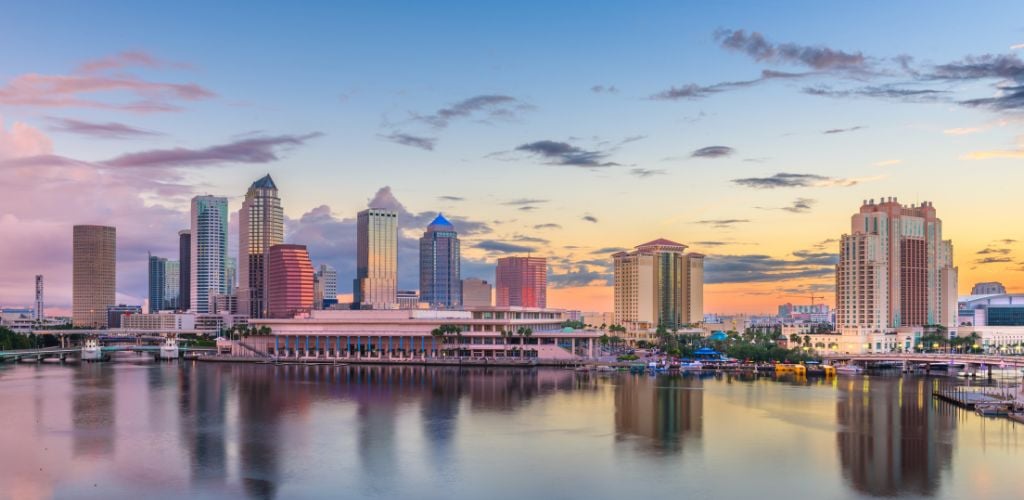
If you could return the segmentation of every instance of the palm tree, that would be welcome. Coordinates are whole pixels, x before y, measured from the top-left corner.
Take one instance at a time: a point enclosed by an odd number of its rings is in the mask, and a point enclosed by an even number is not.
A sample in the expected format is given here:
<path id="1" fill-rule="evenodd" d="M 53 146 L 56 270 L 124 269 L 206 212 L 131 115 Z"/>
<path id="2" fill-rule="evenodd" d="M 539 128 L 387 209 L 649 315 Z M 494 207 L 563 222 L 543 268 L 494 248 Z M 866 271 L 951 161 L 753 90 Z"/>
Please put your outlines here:
<path id="1" fill-rule="evenodd" d="M 789 337 L 790 344 L 791 343 L 795 345 L 799 345 L 801 341 L 800 336 L 797 334 L 791 334 Z"/>
<path id="2" fill-rule="evenodd" d="M 439 328 L 435 328 L 431 330 L 430 335 L 435 339 L 440 339 L 442 344 L 443 344 L 444 334 L 445 336 L 445 332 L 440 326 Z"/>
<path id="3" fill-rule="evenodd" d="M 525 350 L 526 338 L 529 338 L 532 334 L 532 329 L 526 327 L 520 326 L 516 332 L 521 338 L 521 343 L 522 347 L 520 353 L 520 358 L 525 354 Z"/>

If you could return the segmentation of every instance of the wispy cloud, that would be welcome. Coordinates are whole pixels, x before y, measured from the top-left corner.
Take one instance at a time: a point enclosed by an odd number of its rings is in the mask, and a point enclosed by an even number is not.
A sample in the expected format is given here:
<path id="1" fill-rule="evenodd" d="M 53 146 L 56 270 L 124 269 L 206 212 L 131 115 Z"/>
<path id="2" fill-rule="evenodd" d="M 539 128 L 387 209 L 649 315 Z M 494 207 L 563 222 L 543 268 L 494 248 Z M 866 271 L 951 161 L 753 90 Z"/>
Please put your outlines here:
<path id="1" fill-rule="evenodd" d="M 533 227 L 535 230 L 554 229 L 560 229 L 563 227 L 559 224 L 555 223 L 545 223 L 543 224 L 534 225 Z"/>
<path id="2" fill-rule="evenodd" d="M 129 66 L 153 66 L 166 64 L 144 53 L 124 53 L 117 56 L 87 62 L 70 75 L 48 75 L 29 73 L 16 76 L 0 88 L 0 104 L 12 106 L 24 106 L 48 108 L 93 108 L 137 112 L 142 113 L 176 111 L 181 109 L 174 101 L 195 101 L 215 97 L 215 93 L 195 83 L 172 83 L 151 81 L 127 74 L 110 74 L 107 70 L 120 69 Z M 112 95 L 116 98 L 101 100 L 96 94 Z"/>
<path id="3" fill-rule="evenodd" d="M 465 201 L 465 198 L 457 196 L 445 195 L 443 196 L 439 196 L 438 199 L 444 201 L 458 202 Z"/>
<path id="4" fill-rule="evenodd" d="M 974 134 L 980 132 L 984 130 L 984 128 L 978 127 L 964 127 L 960 128 L 952 128 L 943 130 L 943 134 L 956 136 Z"/>
<path id="5" fill-rule="evenodd" d="M 708 225 L 714 228 L 730 228 L 738 224 L 748 223 L 751 221 L 747 219 L 712 219 L 710 220 L 702 220 L 694 221 L 695 224 Z"/>
<path id="6" fill-rule="evenodd" d="M 158 136 L 163 134 L 157 132 L 146 130 L 115 122 L 100 123 L 59 117 L 51 117 L 47 119 L 50 123 L 49 130 L 69 133 L 104 139 L 122 139 Z"/>
<path id="7" fill-rule="evenodd" d="M 814 174 L 778 173 L 767 177 L 756 177 L 735 179 L 731 182 L 742 186 L 761 189 L 807 187 L 847 187 L 856 185 L 864 182 L 881 178 L 881 176 L 858 178 L 835 178 Z"/>
<path id="8" fill-rule="evenodd" d="M 399 132 L 395 132 L 388 135 L 381 135 L 380 137 L 397 144 L 413 147 L 429 151 L 433 151 L 438 138 L 417 136 Z"/>
<path id="9" fill-rule="evenodd" d="M 597 223 L 598 219 L 595 217 L 591 215 L 585 215 L 580 218 L 584 221 L 593 223 Z"/>
<path id="10" fill-rule="evenodd" d="M 440 109 L 429 115 L 415 115 L 414 118 L 437 128 L 445 128 L 454 120 L 464 118 L 474 117 L 484 120 L 507 120 L 516 118 L 522 112 L 535 108 L 531 105 L 527 104 L 514 97 L 506 95 L 487 94 L 474 96 Z"/>
<path id="11" fill-rule="evenodd" d="M 600 84 L 592 86 L 590 90 L 595 93 L 618 93 L 619 89 L 613 85 L 602 85 Z"/>
<path id="12" fill-rule="evenodd" d="M 902 160 L 896 159 L 890 159 L 886 160 L 882 160 L 871 164 L 876 167 L 884 167 L 897 165 L 902 163 Z"/>
<path id="13" fill-rule="evenodd" d="M 705 262 L 705 282 L 709 284 L 767 282 L 779 282 L 796 279 L 827 277 L 834 274 L 834 265 L 838 258 L 835 254 L 817 254 L 794 252 L 794 259 L 781 259 L 759 254 L 745 255 L 709 255 Z"/>
<path id="14" fill-rule="evenodd" d="M 853 126 L 854 127 L 828 129 L 822 132 L 822 133 L 827 135 L 832 134 L 837 134 L 856 131 L 861 130 L 865 128 L 864 126 Z"/>
<path id="15" fill-rule="evenodd" d="M 1009 159 L 1017 159 L 1024 158 L 1024 136 L 1018 137 L 1019 146 L 1015 149 L 991 150 L 986 150 L 974 151 L 966 154 L 961 157 L 962 159 L 971 160 Z"/>
<path id="16" fill-rule="evenodd" d="M 630 174 L 641 178 L 645 178 L 654 176 L 659 175 L 663 175 L 667 173 L 664 169 L 660 169 L 633 168 L 630 170 Z"/>
<path id="17" fill-rule="evenodd" d="M 666 100 L 670 101 L 702 99 L 718 93 L 747 88 L 773 80 L 782 79 L 792 79 L 803 78 L 811 73 L 791 73 L 769 70 L 763 70 L 760 77 L 751 80 L 731 81 L 721 82 L 709 85 L 700 85 L 693 83 L 684 84 L 680 86 L 673 86 L 649 97 L 653 100 Z"/>
<path id="18" fill-rule="evenodd" d="M 601 167 L 618 166 L 618 163 L 607 161 L 608 152 L 597 150 L 586 150 L 568 143 L 548 140 L 543 140 L 516 146 L 516 151 L 526 152 L 540 157 L 547 160 L 547 164 L 582 167 Z"/>
<path id="19" fill-rule="evenodd" d="M 219 145 L 199 149 L 181 148 L 154 150 L 126 154 L 103 162 L 103 165 L 111 167 L 192 167 L 232 163 L 266 163 L 278 160 L 281 151 L 303 145 L 309 140 L 322 136 L 319 132 L 300 135 L 286 135 L 253 137 Z"/>
<path id="20" fill-rule="evenodd" d="M 818 70 L 837 70 L 864 69 L 867 64 L 867 58 L 860 52 L 847 52 L 822 46 L 799 45 L 794 43 L 771 43 L 760 32 L 746 32 L 742 30 L 719 29 L 715 31 L 714 38 L 723 48 L 744 53 L 759 62 L 780 63 L 802 65 Z"/>
<path id="21" fill-rule="evenodd" d="M 477 243 L 475 246 L 480 249 L 492 252 L 505 253 L 526 253 L 535 252 L 536 248 L 532 246 L 523 245 L 493 240 L 485 240 Z"/>
<path id="22" fill-rule="evenodd" d="M 690 156 L 693 158 L 720 158 L 732 155 L 736 151 L 732 148 L 727 146 L 708 146 L 693 151 Z"/>
<path id="23" fill-rule="evenodd" d="M 534 205 L 537 204 L 547 203 L 550 200 L 535 198 L 519 198 L 502 202 L 503 205 L 514 206 Z"/>

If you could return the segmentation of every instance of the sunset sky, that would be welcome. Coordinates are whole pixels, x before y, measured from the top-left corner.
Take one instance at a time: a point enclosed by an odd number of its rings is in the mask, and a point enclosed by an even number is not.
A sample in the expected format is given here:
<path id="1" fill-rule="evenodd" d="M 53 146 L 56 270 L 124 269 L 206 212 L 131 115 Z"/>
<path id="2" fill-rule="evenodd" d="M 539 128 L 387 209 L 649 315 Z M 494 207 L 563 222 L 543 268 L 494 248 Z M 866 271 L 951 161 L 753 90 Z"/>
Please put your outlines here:
<path id="1" fill-rule="evenodd" d="M 1020 188 L 1024 180 L 1024 1 L 949 4 L 945 2 L 562 2 L 315 2 L 263 6 L 202 2 L 5 2 L 0 27 L 0 305 L 30 305 L 35 274 L 45 274 L 51 313 L 70 309 L 72 224 L 91 223 L 117 226 L 119 302 L 141 303 L 146 291 L 146 253 L 177 259 L 177 231 L 188 226 L 188 200 L 197 193 L 229 196 L 233 223 L 248 184 L 269 172 L 281 190 L 288 242 L 308 245 L 315 265 L 326 262 L 338 268 L 340 292 L 349 293 L 354 272 L 355 213 L 371 203 L 401 211 L 400 286 L 417 288 L 416 238 L 439 210 L 454 222 L 463 239 L 463 275 L 492 279 L 495 258 L 529 252 L 550 259 L 549 306 L 611 311 L 610 253 L 663 236 L 706 254 L 706 312 L 768 312 L 784 301 L 807 303 L 811 290 L 831 302 L 836 243 L 863 199 L 897 196 L 902 203 L 933 202 L 954 245 L 962 294 L 976 281 L 998 280 L 1019 291 L 1024 280 Z"/>

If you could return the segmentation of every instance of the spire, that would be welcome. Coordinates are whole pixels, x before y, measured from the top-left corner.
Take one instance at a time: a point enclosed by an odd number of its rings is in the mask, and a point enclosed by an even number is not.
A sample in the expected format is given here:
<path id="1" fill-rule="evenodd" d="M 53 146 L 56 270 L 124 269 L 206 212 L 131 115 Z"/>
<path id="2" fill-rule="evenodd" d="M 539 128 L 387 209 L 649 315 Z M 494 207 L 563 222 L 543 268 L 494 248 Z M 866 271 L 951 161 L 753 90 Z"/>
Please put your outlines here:
<path id="1" fill-rule="evenodd" d="M 449 230 L 453 231 L 454 227 L 440 212 L 428 226 L 428 230 L 438 229 Z"/>
<path id="2" fill-rule="evenodd" d="M 277 188 L 274 182 L 269 173 L 268 174 L 254 182 L 250 188 L 263 189 L 272 189 L 276 190 Z"/>

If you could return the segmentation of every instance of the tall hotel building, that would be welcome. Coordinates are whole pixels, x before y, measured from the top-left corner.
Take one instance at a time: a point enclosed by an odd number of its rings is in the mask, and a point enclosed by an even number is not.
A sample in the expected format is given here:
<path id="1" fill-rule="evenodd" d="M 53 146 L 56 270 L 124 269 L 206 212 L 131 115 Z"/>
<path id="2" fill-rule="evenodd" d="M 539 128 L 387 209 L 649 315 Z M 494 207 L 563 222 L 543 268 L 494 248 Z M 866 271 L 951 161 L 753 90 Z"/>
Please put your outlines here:
<path id="1" fill-rule="evenodd" d="M 264 317 L 266 313 L 266 287 L 268 272 L 265 263 L 270 246 L 284 243 L 284 216 L 277 188 L 269 173 L 253 183 L 248 190 L 239 213 L 238 299 L 240 311 L 252 318 Z"/>
<path id="2" fill-rule="evenodd" d="M 662 325 L 670 329 L 701 322 L 703 318 L 703 254 L 686 253 L 686 245 L 663 239 L 659 239 L 638 246 L 631 252 L 619 252 L 613 255 L 614 263 L 614 321 L 623 326 L 630 332 L 650 330 Z"/>
<path id="3" fill-rule="evenodd" d="M 546 308 L 547 274 L 546 259 L 538 257 L 504 257 L 497 260 L 495 287 L 496 291 L 496 306 L 501 307 L 516 306 L 532 308 Z"/>
<path id="4" fill-rule="evenodd" d="M 851 217 L 851 233 L 843 235 L 840 241 L 840 256 L 836 271 L 836 329 L 845 336 L 894 333 L 927 325 L 941 325 L 955 329 L 957 317 L 957 268 L 953 266 L 953 246 L 951 240 L 942 240 L 942 225 L 931 202 L 907 206 L 900 205 L 896 198 L 888 197 L 877 203 L 873 200 L 865 201 L 858 212 Z M 890 339 L 856 343 L 884 349 L 907 346 Z"/>
<path id="5" fill-rule="evenodd" d="M 179 292 L 177 300 L 177 309 L 182 310 L 188 310 L 191 305 L 190 295 L 191 281 L 191 234 L 190 230 L 181 230 L 179 233 Z"/>
<path id="6" fill-rule="evenodd" d="M 460 269 L 460 241 L 453 225 L 443 215 L 439 214 L 430 224 L 420 241 L 420 296 L 419 301 L 427 303 L 430 308 L 439 309 L 454 309 L 460 307 L 462 299 Z"/>
<path id="7" fill-rule="evenodd" d="M 197 313 L 209 313 L 209 295 L 227 293 L 227 275 L 226 270 L 228 247 L 228 232 L 227 199 L 223 197 L 207 196 L 195 196 L 191 203 L 190 288 L 189 294 L 191 302 L 190 309 Z"/>
<path id="8" fill-rule="evenodd" d="M 73 283 L 72 318 L 74 326 L 97 328 L 107 326 L 107 308 L 115 304 L 116 270 L 116 231 L 114 227 L 90 225 L 76 225 L 73 229 Z"/>
<path id="9" fill-rule="evenodd" d="M 398 213 L 385 209 L 371 208 L 357 213 L 357 274 L 353 285 L 354 307 L 358 309 L 397 309 L 397 247 Z"/>
<path id="10" fill-rule="evenodd" d="M 266 294 L 266 318 L 294 318 L 297 314 L 307 313 L 313 308 L 314 292 L 314 271 L 305 245 L 279 244 L 270 247 L 266 254 L 265 264 L 267 271 Z"/>
<path id="11" fill-rule="evenodd" d="M 148 312 L 153 313 L 163 310 L 174 310 L 178 308 L 178 300 L 180 293 L 180 269 L 179 262 L 155 256 L 149 254 L 148 283 Z"/>

